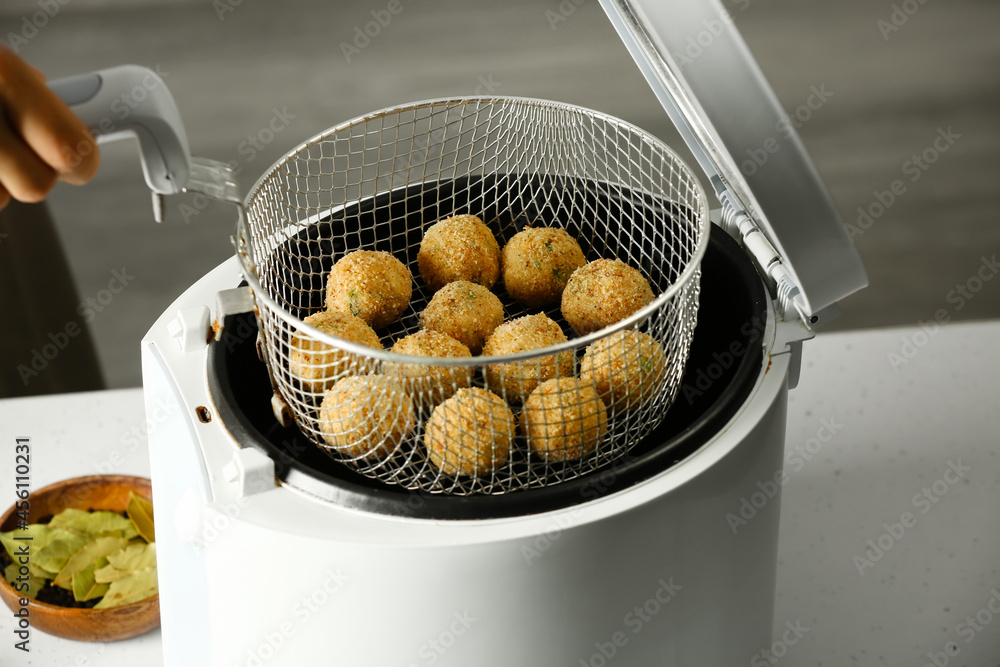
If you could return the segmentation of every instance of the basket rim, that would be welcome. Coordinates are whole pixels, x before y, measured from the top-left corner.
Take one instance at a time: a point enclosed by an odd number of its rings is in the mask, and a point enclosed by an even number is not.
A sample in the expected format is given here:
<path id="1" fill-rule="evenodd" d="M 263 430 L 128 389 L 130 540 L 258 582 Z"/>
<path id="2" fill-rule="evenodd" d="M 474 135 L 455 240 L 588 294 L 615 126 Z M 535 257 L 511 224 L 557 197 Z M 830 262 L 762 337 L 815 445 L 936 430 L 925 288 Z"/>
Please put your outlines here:
<path id="1" fill-rule="evenodd" d="M 469 367 L 523 362 L 568 351 L 575 351 L 627 328 L 631 328 L 668 304 L 676 296 L 689 287 L 700 273 L 700 265 L 707 248 L 711 223 L 706 192 L 696 172 L 665 142 L 640 127 L 611 115 L 582 106 L 537 98 L 514 96 L 461 96 L 428 99 L 384 108 L 340 123 L 317 134 L 288 151 L 265 171 L 252 186 L 239 209 L 235 242 L 237 259 L 255 300 L 262 301 L 270 310 L 294 329 L 320 342 L 359 356 L 384 362 L 449 367 Z M 290 313 L 263 288 L 258 279 L 255 259 L 250 256 L 249 229 L 245 211 L 266 180 L 291 159 L 304 150 L 342 131 L 378 118 L 429 107 L 492 103 L 557 108 L 597 118 L 635 134 L 661 151 L 688 174 L 698 195 L 699 206 L 695 214 L 699 240 L 684 269 L 671 285 L 648 304 L 628 317 L 597 331 L 555 345 L 505 355 L 461 357 L 435 357 L 401 354 L 369 347 L 324 333 Z M 325 215 L 342 207 L 337 205 L 312 216 Z"/>

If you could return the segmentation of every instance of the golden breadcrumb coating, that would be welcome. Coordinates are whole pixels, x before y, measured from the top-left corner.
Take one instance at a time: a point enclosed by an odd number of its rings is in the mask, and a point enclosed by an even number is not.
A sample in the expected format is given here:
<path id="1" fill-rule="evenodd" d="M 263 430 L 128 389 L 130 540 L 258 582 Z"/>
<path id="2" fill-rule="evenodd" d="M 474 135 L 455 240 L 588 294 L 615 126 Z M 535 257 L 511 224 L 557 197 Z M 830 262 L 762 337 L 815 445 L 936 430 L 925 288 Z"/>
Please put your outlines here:
<path id="1" fill-rule="evenodd" d="M 620 411 L 633 409 L 659 394 L 665 378 L 668 364 L 663 346 L 649 335 L 631 330 L 623 330 L 595 342 L 587 347 L 579 369 L 581 379 L 594 385 L 607 406 Z"/>
<path id="2" fill-rule="evenodd" d="M 607 411 L 594 386 L 577 378 L 568 377 L 548 380 L 539 385 L 525 401 L 520 418 L 521 433 L 528 439 L 531 452 L 547 462 L 554 463 L 579 459 L 593 453 L 607 432 Z"/>
<path id="3" fill-rule="evenodd" d="M 323 392 L 341 376 L 347 374 L 365 374 L 374 369 L 372 361 L 325 344 L 296 332 L 290 340 L 289 372 L 300 381 L 305 389 L 317 393 Z M 384 348 L 377 335 L 365 322 L 349 314 L 332 311 L 322 311 L 306 317 L 304 322 L 329 335 L 379 350 Z"/>
<path id="4" fill-rule="evenodd" d="M 447 284 L 456 281 L 467 281 L 489 288 L 493 287 L 499 277 L 501 254 L 498 242 L 491 231 L 481 219 L 474 215 L 456 215 L 439 221 L 426 230 L 417 256 L 419 272 L 424 282 L 435 292 Z"/>
<path id="5" fill-rule="evenodd" d="M 385 362 L 383 371 L 386 375 L 398 378 L 404 385 L 415 403 L 431 406 L 437 405 L 454 394 L 456 390 L 469 386 L 472 373 L 472 367 L 454 366 L 440 366 L 410 363 Z M 471 352 L 465 344 L 443 333 L 425 329 L 409 335 L 397 341 L 390 350 L 395 353 L 416 356 L 437 357 L 472 357 Z"/>
<path id="6" fill-rule="evenodd" d="M 578 268 L 586 264 L 586 259 L 578 242 L 564 230 L 559 228 L 529 228 L 515 234 L 502 249 L 502 272 L 504 285 L 510 296 L 531 308 L 539 308 L 558 302 L 571 275 Z"/>
<path id="7" fill-rule="evenodd" d="M 514 404 L 520 404 L 541 382 L 550 378 L 572 376 L 574 369 L 575 356 L 572 351 L 565 351 L 555 355 L 504 364 L 491 364 L 485 368 L 485 378 L 488 387 Z M 524 316 L 504 323 L 495 329 L 483 347 L 483 356 L 498 356 L 538 349 L 566 342 L 567 338 L 558 324 L 543 313 Z"/>
<path id="8" fill-rule="evenodd" d="M 465 281 L 458 281 L 447 284 L 435 294 L 421 315 L 421 323 L 423 328 L 444 333 L 466 345 L 474 356 L 479 354 L 485 341 L 504 320 L 502 302 L 485 287 Z"/>
<path id="9" fill-rule="evenodd" d="M 450 398 L 436 407 L 426 425 L 424 440 L 430 460 L 445 473 L 451 475 L 479 476 L 493 472 L 505 465 L 509 459 L 515 426 L 514 418 L 506 403 L 499 397 L 485 389 L 473 387 L 460 389 Z"/>
<path id="10" fill-rule="evenodd" d="M 334 265 L 327 280 L 326 305 L 328 310 L 348 313 L 360 318 L 376 330 L 395 321 L 406 308 L 412 295 L 412 277 L 404 264 L 388 252 L 359 250 L 345 255 Z"/>
<path id="11" fill-rule="evenodd" d="M 390 456 L 404 439 L 412 432 L 415 424 L 415 414 L 412 402 L 399 383 L 385 376 L 369 375 L 345 377 L 338 381 L 325 395 L 319 411 L 319 426 L 324 439 L 331 449 L 350 457 L 372 459 Z"/>
<path id="12" fill-rule="evenodd" d="M 562 295 L 561 307 L 562 315 L 579 336 L 594 332 L 628 317 L 655 299 L 648 282 L 639 271 L 618 260 L 599 259 L 576 270 L 570 278 Z"/>

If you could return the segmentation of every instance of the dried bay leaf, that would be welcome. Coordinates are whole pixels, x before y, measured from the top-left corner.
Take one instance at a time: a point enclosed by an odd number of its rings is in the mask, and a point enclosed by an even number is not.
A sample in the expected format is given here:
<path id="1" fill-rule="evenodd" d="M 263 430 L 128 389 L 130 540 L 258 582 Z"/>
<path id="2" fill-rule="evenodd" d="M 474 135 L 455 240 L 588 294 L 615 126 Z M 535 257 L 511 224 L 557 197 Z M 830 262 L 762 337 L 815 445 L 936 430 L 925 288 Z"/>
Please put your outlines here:
<path id="1" fill-rule="evenodd" d="M 99 511 L 89 512 L 69 507 L 53 517 L 49 524 L 50 528 L 62 528 L 89 535 L 112 534 L 126 539 L 130 539 L 138 534 L 130 519 L 115 512 L 107 511 Z"/>
<path id="2" fill-rule="evenodd" d="M 19 564 L 13 563 L 8 565 L 4 572 L 5 578 L 18 593 L 22 597 L 26 597 L 31 599 L 35 599 L 38 593 L 44 586 L 46 582 L 45 578 L 36 576 L 30 572 L 27 576 L 28 589 L 25 591 L 21 589 L 25 582 L 24 580 L 18 581 L 19 571 Z"/>
<path id="3" fill-rule="evenodd" d="M 70 557 L 94 539 L 92 536 L 76 534 L 70 531 L 54 531 L 48 544 L 39 551 L 34 559 L 38 566 L 51 573 L 52 578 L 59 573 L 66 564 Z"/>
<path id="4" fill-rule="evenodd" d="M 110 583 L 130 575 L 130 572 L 118 570 L 113 565 L 107 565 L 95 570 L 95 581 L 99 583 Z"/>
<path id="5" fill-rule="evenodd" d="M 157 570 L 154 566 L 146 569 L 140 570 L 111 583 L 108 591 L 101 600 L 94 608 L 99 609 L 118 607 L 142 600 L 158 593 L 157 578 Z"/>
<path id="6" fill-rule="evenodd" d="M 73 576 L 78 572 L 92 565 L 111 554 L 119 552 L 126 547 L 127 541 L 120 537 L 107 537 L 98 537 L 82 547 L 70 557 L 54 579 L 52 584 L 68 589 L 73 589 Z"/>
<path id="7" fill-rule="evenodd" d="M 91 512 L 70 508 L 57 514 L 46 524 L 31 524 L 27 528 L 0 533 L 0 544 L 14 560 L 2 574 L 16 589 L 27 585 L 27 589 L 17 593 L 34 600 L 50 579 L 52 584 L 72 591 L 75 600 L 81 602 L 101 598 L 96 607 L 107 608 L 125 605 L 154 595 L 158 592 L 152 505 L 147 499 L 131 494 L 126 516 L 113 512 L 100 510 Z M 22 577 L 18 556 L 23 556 L 25 548 L 30 559 L 26 575 Z"/>
<path id="8" fill-rule="evenodd" d="M 0 532 L 0 542 L 9 555 L 13 558 L 27 544 L 29 558 L 33 558 L 38 551 L 48 544 L 50 537 L 50 527 L 46 524 L 30 524 L 25 530 L 17 529 L 7 532 Z"/>
<path id="9" fill-rule="evenodd" d="M 119 580 L 128 576 L 133 573 L 145 569 L 156 567 L 156 554 L 155 543 L 131 545 L 119 552 L 108 555 L 108 565 L 95 571 L 96 582 L 107 583 Z"/>
<path id="10" fill-rule="evenodd" d="M 127 513 L 138 534 L 148 542 L 155 542 L 155 534 L 153 512 L 153 507 L 150 501 L 142 497 L 130 492 Z"/>
<path id="11" fill-rule="evenodd" d="M 107 561 L 106 557 L 103 557 L 72 575 L 72 590 L 76 601 L 81 602 L 104 596 L 108 591 L 111 585 L 104 583 L 97 583 L 95 580 L 95 570 L 106 565 Z"/>
<path id="12" fill-rule="evenodd" d="M 132 545 L 120 552 L 108 556 L 109 563 L 119 570 L 133 571 L 150 567 L 155 567 L 156 563 L 156 551 L 155 542 L 150 544 Z"/>

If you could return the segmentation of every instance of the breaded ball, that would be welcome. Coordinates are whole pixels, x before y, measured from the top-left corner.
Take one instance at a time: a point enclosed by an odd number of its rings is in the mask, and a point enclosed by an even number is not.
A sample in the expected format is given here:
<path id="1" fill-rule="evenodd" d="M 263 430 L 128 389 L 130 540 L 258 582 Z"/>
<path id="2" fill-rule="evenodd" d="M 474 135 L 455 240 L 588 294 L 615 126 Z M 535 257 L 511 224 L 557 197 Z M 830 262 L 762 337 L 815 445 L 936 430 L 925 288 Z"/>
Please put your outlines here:
<path id="1" fill-rule="evenodd" d="M 481 219 L 474 215 L 457 215 L 439 221 L 426 230 L 417 256 L 419 271 L 424 282 L 435 292 L 447 284 L 456 281 L 468 281 L 491 289 L 499 277 L 501 256 L 499 245 L 492 232 Z"/>
<path id="2" fill-rule="evenodd" d="M 343 374 L 364 374 L 373 369 L 373 362 L 358 355 L 352 354 L 307 337 L 300 333 L 295 333 L 290 340 L 289 370 L 292 375 L 301 381 L 304 388 L 315 393 L 323 392 Z M 324 311 L 305 317 L 304 322 L 329 335 L 379 350 L 384 348 L 377 335 L 365 322 L 349 314 L 331 311 Z"/>
<path id="3" fill-rule="evenodd" d="M 532 308 L 539 308 L 559 301 L 567 282 L 574 271 L 587 263 L 579 243 L 562 228 L 528 228 L 514 235 L 502 249 L 502 271 L 505 288 L 511 297 Z"/>
<path id="4" fill-rule="evenodd" d="M 435 294 L 421 315 L 421 323 L 423 328 L 444 333 L 466 345 L 474 356 L 481 352 L 484 342 L 503 321 L 504 317 L 502 304 L 498 297 L 482 286 L 466 281 L 458 281 L 447 284 Z"/>
<path id="5" fill-rule="evenodd" d="M 561 308 L 563 316 L 578 335 L 586 335 L 626 318 L 654 300 L 654 295 L 648 282 L 639 271 L 618 260 L 600 259 L 579 268 L 571 276 L 562 295 Z"/>
<path id="6" fill-rule="evenodd" d="M 326 292 L 326 306 L 328 310 L 348 313 L 361 319 L 375 329 L 382 328 L 395 321 L 406 308 L 412 295 L 412 277 L 403 263 L 388 252 L 359 250 L 347 254 L 335 263 L 328 277 Z"/>
<path id="7" fill-rule="evenodd" d="M 324 439 L 331 449 L 350 457 L 371 459 L 389 456 L 412 431 L 415 424 L 415 412 L 411 399 L 396 380 L 383 376 L 370 375 L 345 377 L 338 381 L 325 395 L 319 411 L 319 427 Z"/>
<path id="8" fill-rule="evenodd" d="M 551 378 L 571 376 L 574 370 L 574 355 L 572 351 L 565 351 L 557 354 L 518 362 L 488 365 L 485 370 L 485 379 L 489 388 L 512 403 L 519 404 L 543 381 Z M 483 356 L 495 356 L 513 354 L 542 348 L 566 342 L 567 338 L 558 324 L 543 313 L 518 318 L 502 324 L 496 328 L 483 347 Z"/>
<path id="9" fill-rule="evenodd" d="M 588 345 L 581 363 L 580 374 L 581 380 L 594 385 L 605 404 L 617 410 L 626 410 L 636 408 L 659 393 L 666 374 L 668 362 L 662 345 L 649 335 L 632 330 L 623 330 Z"/>
<path id="10" fill-rule="evenodd" d="M 531 452 L 547 462 L 556 463 L 578 459 L 593 453 L 607 432 L 607 412 L 593 385 L 576 378 L 567 377 L 548 380 L 539 385 L 526 400 L 522 411 L 520 425 L 522 434 L 528 439 Z"/>
<path id="11" fill-rule="evenodd" d="M 505 401 L 488 390 L 474 387 L 460 389 L 451 397 L 436 407 L 426 425 L 424 441 L 430 460 L 446 474 L 455 475 L 478 476 L 496 471 L 508 461 L 514 434 L 515 424 L 513 416 Z"/>
<path id="12" fill-rule="evenodd" d="M 384 374 L 400 379 L 416 404 L 435 406 L 453 395 L 456 390 L 469 386 L 472 372 L 471 367 L 455 366 L 440 366 L 410 363 L 387 362 L 384 366 Z M 425 329 L 398 340 L 390 350 L 395 353 L 416 356 L 466 358 L 473 356 L 466 345 L 443 333 Z"/>

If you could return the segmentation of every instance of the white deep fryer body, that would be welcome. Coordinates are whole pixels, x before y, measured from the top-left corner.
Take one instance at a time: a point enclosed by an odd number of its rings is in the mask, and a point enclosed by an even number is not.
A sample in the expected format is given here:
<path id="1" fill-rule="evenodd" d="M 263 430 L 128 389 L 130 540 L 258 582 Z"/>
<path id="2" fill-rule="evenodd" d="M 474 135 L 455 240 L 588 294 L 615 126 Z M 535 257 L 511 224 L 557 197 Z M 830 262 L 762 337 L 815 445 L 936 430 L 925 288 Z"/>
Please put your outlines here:
<path id="1" fill-rule="evenodd" d="M 767 306 L 763 361 L 754 387 L 733 419 L 684 460 L 625 491 L 599 498 L 602 477 L 594 478 L 593 497 L 572 508 L 523 517 L 469 521 L 438 521 L 396 518 L 349 509 L 273 483 L 266 457 L 252 449 L 241 450 L 220 421 L 207 388 L 205 331 L 217 293 L 238 284 L 237 263 L 231 258 L 193 285 L 158 320 L 141 343 L 147 414 L 159 414 L 149 439 L 157 526 L 162 629 L 166 667 L 336 665 L 340 667 L 577 667 L 723 666 L 746 664 L 771 642 L 781 485 L 769 483 L 782 469 L 790 356 L 779 343 L 796 324 L 776 322 L 772 303 Z M 734 532 L 726 515 L 739 515 L 744 498 L 756 500 L 753 517 Z"/>

